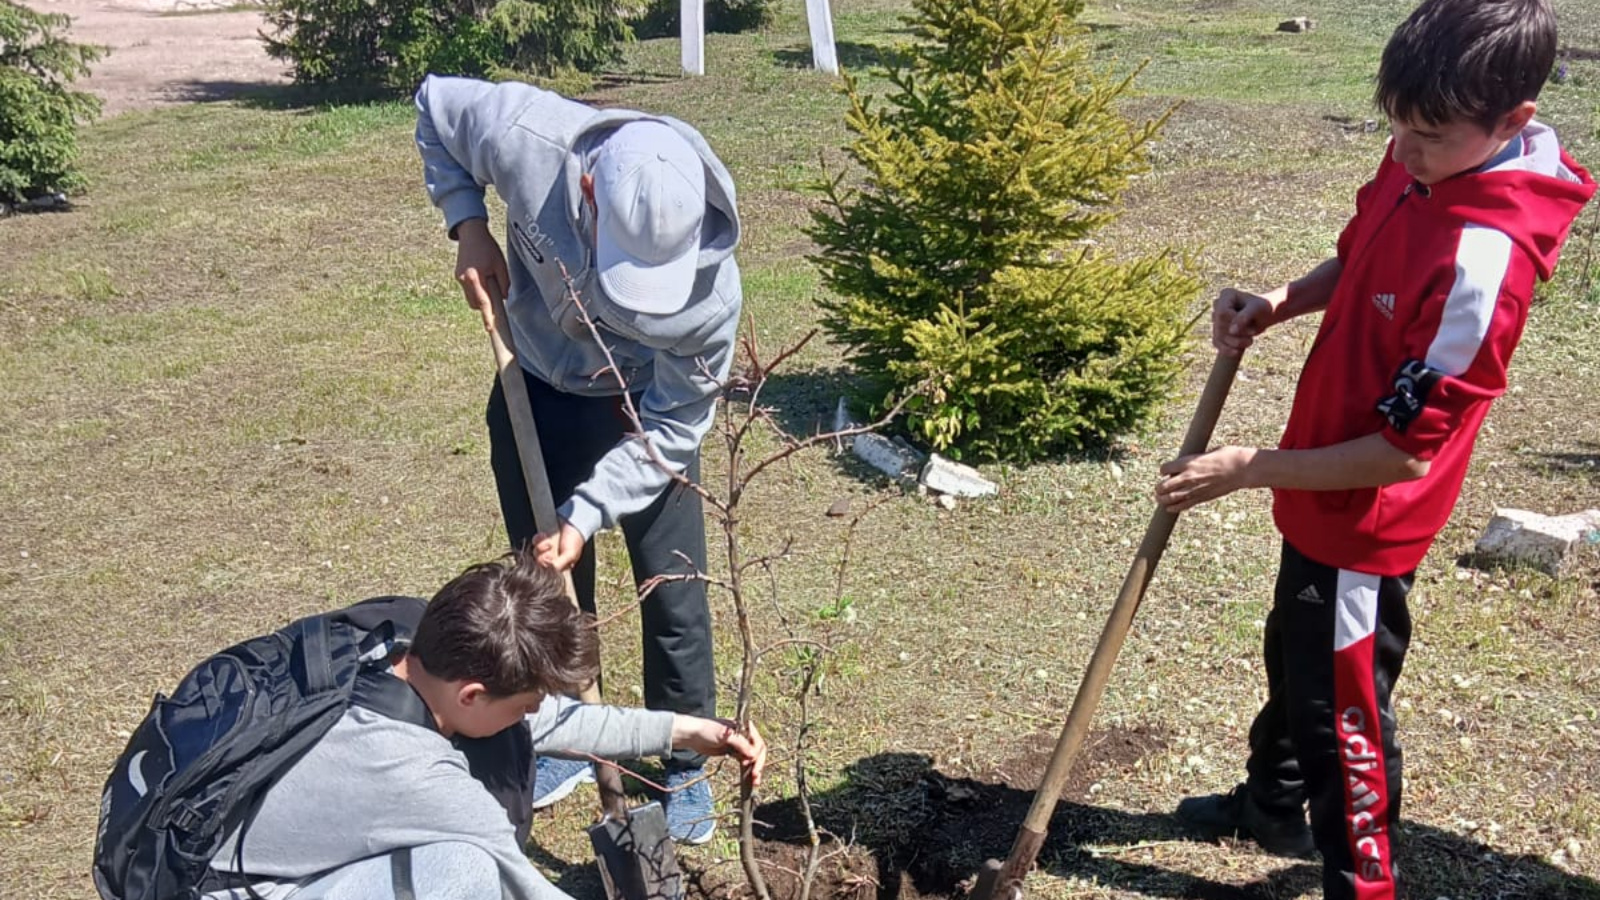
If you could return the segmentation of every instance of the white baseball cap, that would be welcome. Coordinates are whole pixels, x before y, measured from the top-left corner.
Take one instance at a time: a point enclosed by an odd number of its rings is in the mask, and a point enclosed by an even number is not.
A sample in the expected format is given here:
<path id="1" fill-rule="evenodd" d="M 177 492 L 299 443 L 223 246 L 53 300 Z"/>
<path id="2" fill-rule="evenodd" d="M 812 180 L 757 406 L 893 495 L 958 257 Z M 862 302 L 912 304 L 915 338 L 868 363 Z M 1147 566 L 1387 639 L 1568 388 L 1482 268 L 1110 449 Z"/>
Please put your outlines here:
<path id="1" fill-rule="evenodd" d="M 596 264 L 600 285 L 608 299 L 627 310 L 662 316 L 680 311 L 688 304 L 695 279 L 706 200 L 704 164 L 695 149 L 673 128 L 657 120 L 629 121 L 605 138 L 596 154 L 592 174 L 597 217 Z"/>

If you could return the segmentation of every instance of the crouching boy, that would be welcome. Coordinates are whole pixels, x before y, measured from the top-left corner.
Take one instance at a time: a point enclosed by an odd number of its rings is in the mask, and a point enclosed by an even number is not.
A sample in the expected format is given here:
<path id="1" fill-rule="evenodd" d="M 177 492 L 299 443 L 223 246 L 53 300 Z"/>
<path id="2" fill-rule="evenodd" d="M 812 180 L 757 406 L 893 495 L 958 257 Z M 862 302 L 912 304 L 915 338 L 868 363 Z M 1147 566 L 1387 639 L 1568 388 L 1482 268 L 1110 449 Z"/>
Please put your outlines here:
<path id="1" fill-rule="evenodd" d="M 1395 898 L 1394 845 L 1401 798 L 1401 758 L 1391 700 L 1413 627 L 1405 601 L 1417 568 L 1457 501 L 1477 433 L 1493 400 L 1506 390 L 1506 369 L 1526 323 L 1536 280 L 1549 279 L 1571 224 L 1596 188 L 1591 177 L 1562 150 L 1552 129 L 1534 119 L 1537 96 L 1555 61 L 1557 28 L 1548 0 L 1425 0 L 1396 31 L 1382 55 L 1375 98 L 1391 122 L 1392 138 L 1374 179 L 1357 193 L 1355 213 L 1338 241 L 1337 254 L 1288 286 L 1263 295 L 1225 289 L 1214 304 L 1213 341 L 1220 353 L 1238 354 L 1263 331 L 1294 316 L 1324 312 L 1315 341 L 1301 373 L 1279 449 L 1224 447 L 1164 464 L 1156 499 L 1174 513 L 1245 487 L 1273 490 L 1275 523 L 1283 538 L 1282 559 L 1264 641 L 1268 696 L 1250 731 L 1246 780 L 1229 794 L 1188 798 L 1177 815 L 1207 833 L 1250 836 L 1271 852 L 1299 856 L 1321 851 L 1327 900 Z"/>
<path id="2" fill-rule="evenodd" d="M 743 734 L 730 722 L 660 711 L 584 705 L 565 698 L 596 678 L 599 657 L 594 622 L 565 598 L 561 576 L 522 554 L 513 556 L 471 567 L 444 586 L 426 606 L 412 598 L 379 598 L 229 649 L 200 665 L 169 698 L 160 698 L 108 780 L 96 853 L 96 881 L 103 897 L 190 896 L 195 887 L 209 900 L 258 896 L 272 900 L 509 898 L 565 900 L 524 855 L 537 753 L 635 759 L 682 749 L 735 757 L 753 783 L 761 778 L 766 748 L 755 728 Z M 220 727 L 184 720 L 229 711 L 230 729 L 256 738 L 217 737 Z M 216 802 L 214 795 L 244 791 L 253 779 L 266 787 L 248 803 Z M 269 777 L 241 774 L 286 753 L 291 757 Z M 271 712 L 250 711 L 250 700 L 283 689 Z M 325 724 L 314 726 L 323 694 L 337 698 Z M 290 734 L 318 729 L 299 750 Z M 166 738 L 158 752 L 147 752 L 153 735 Z M 185 861 L 202 852 L 209 856 L 190 868 Z M 145 834 L 161 835 L 152 851 Z"/>

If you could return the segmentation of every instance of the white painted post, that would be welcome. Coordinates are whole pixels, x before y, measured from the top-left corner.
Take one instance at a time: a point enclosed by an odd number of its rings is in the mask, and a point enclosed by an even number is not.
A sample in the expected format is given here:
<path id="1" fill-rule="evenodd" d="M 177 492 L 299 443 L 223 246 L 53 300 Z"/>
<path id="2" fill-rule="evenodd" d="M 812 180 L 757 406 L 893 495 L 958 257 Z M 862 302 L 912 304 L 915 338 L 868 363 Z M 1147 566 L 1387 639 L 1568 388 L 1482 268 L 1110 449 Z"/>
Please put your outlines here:
<path id="1" fill-rule="evenodd" d="M 806 0 L 809 27 L 814 67 L 819 70 L 831 74 L 837 74 L 839 69 L 836 54 L 833 25 L 828 0 Z"/>
<path id="2" fill-rule="evenodd" d="M 704 0 L 682 0 L 680 20 L 681 50 L 681 62 L 684 73 L 692 75 L 703 75 L 705 71 L 704 50 Z"/>

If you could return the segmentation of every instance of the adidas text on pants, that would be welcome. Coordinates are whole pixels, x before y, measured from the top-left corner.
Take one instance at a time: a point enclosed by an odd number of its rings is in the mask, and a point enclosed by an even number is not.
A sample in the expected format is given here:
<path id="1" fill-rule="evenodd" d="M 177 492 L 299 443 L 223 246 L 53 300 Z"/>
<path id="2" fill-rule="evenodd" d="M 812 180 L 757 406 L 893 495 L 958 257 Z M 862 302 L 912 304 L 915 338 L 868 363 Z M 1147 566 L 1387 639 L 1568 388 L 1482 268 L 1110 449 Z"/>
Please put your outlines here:
<path id="1" fill-rule="evenodd" d="M 1401 751 L 1397 741 L 1390 694 L 1401 670 L 1411 631 L 1406 601 L 1413 576 L 1385 577 L 1332 568 L 1310 560 L 1285 542 L 1272 610 L 1267 619 L 1264 646 L 1269 695 L 1251 728 L 1247 783 L 1253 799 L 1267 812 L 1289 817 L 1308 804 L 1314 837 L 1324 860 L 1325 900 L 1393 900 L 1397 895 L 1394 844 L 1401 799 Z"/>

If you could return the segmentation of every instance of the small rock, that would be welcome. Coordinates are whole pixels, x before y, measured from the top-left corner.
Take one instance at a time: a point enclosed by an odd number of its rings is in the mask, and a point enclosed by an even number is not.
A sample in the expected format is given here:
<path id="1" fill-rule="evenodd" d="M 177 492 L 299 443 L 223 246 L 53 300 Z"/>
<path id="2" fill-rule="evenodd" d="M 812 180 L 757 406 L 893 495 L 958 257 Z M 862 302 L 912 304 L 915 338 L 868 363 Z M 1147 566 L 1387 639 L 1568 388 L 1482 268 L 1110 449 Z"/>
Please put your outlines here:
<path id="1" fill-rule="evenodd" d="M 966 803 L 977 799 L 977 792 L 970 786 L 958 782 L 948 784 L 946 797 L 950 803 Z"/>
<path id="2" fill-rule="evenodd" d="M 979 497 L 993 495 L 998 492 L 997 486 L 983 477 L 976 469 L 954 462 L 935 453 L 930 456 L 919 477 L 919 483 L 942 494 L 960 497 Z"/>
<path id="3" fill-rule="evenodd" d="M 826 510 L 826 515 L 830 517 L 842 517 L 848 514 L 850 510 L 850 497 L 845 497 L 837 500 Z"/>
<path id="4" fill-rule="evenodd" d="M 1575 861 L 1579 860 L 1582 850 L 1582 845 L 1576 838 L 1569 839 L 1565 847 L 1566 855 L 1569 859 Z"/>
<path id="5" fill-rule="evenodd" d="M 1276 30 L 1280 32 L 1291 33 L 1304 33 L 1310 31 L 1315 27 L 1315 23 L 1312 19 L 1305 17 L 1297 17 L 1279 23 Z"/>
<path id="6" fill-rule="evenodd" d="M 1579 541 L 1588 542 L 1590 534 L 1600 534 L 1600 509 L 1558 517 L 1548 516 L 1522 510 L 1498 508 L 1475 546 L 1476 555 L 1485 562 L 1527 566 L 1557 577 Z"/>
<path id="7" fill-rule="evenodd" d="M 893 477 L 906 476 L 923 464 L 919 454 L 878 434 L 867 433 L 855 436 L 852 449 L 856 456 L 881 471 Z"/>
<path id="8" fill-rule="evenodd" d="M 956 509 L 958 505 L 958 500 L 954 495 L 940 493 L 937 496 L 935 501 L 938 506 L 947 511 L 952 511 Z"/>

